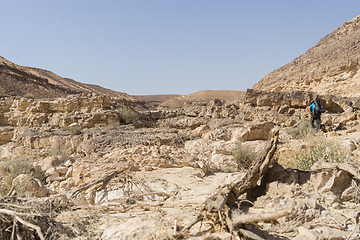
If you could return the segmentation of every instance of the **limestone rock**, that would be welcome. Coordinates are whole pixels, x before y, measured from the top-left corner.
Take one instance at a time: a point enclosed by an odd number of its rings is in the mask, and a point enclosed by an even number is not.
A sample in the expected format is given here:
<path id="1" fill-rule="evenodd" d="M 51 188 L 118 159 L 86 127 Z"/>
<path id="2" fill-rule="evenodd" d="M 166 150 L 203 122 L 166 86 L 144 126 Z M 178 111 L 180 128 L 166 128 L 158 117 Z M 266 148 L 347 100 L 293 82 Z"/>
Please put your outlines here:
<path id="1" fill-rule="evenodd" d="M 245 128 L 241 128 L 236 130 L 232 133 L 232 141 L 236 142 L 237 141 L 244 142 L 248 140 L 249 138 L 249 130 Z"/>
<path id="2" fill-rule="evenodd" d="M 348 172 L 341 170 L 337 171 L 334 171 L 315 173 L 311 175 L 312 182 L 314 187 L 323 193 L 331 191 L 331 192 L 337 196 L 340 196 L 343 191 L 349 186 L 351 182 L 350 179 L 351 179 Z"/>
<path id="3" fill-rule="evenodd" d="M 231 140 L 231 132 L 227 130 L 223 129 L 215 129 L 217 130 L 210 131 L 203 135 L 204 140 L 205 139 L 214 140 L 223 140 L 227 141 Z"/>
<path id="4" fill-rule="evenodd" d="M 0 144 L 4 144 L 10 142 L 12 139 L 14 135 L 14 128 L 12 127 L 0 127 Z"/>
<path id="5" fill-rule="evenodd" d="M 248 125 L 249 133 L 248 141 L 261 140 L 268 140 L 270 136 L 270 133 L 274 125 L 272 122 L 264 122 L 262 123 L 253 123 Z"/>
<path id="6" fill-rule="evenodd" d="M 346 235 L 345 232 L 334 228 L 328 227 L 320 227 L 313 229 L 308 229 L 304 227 L 300 227 L 299 229 L 299 233 L 296 237 L 295 239 L 300 240 L 317 240 L 319 239 L 344 240 Z"/>
<path id="7" fill-rule="evenodd" d="M 191 132 L 192 135 L 199 135 L 204 134 L 208 131 L 210 130 L 209 126 L 205 125 L 202 125 L 193 130 Z"/>
<path id="8" fill-rule="evenodd" d="M 49 157 L 48 157 L 41 161 L 43 162 L 41 163 L 42 167 L 41 167 L 43 171 L 47 171 L 49 169 L 53 167 L 59 166 L 62 162 L 63 161 L 56 156 L 51 156 Z"/>

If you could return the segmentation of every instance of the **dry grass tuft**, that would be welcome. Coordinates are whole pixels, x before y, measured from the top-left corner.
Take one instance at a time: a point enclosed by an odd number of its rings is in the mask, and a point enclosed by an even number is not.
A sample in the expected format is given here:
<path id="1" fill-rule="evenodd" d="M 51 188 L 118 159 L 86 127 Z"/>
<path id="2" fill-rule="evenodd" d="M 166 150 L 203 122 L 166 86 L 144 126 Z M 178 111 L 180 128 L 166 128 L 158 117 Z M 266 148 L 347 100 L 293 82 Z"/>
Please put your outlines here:
<path id="1" fill-rule="evenodd" d="M 248 169 L 252 164 L 255 159 L 256 159 L 257 155 L 257 154 L 254 148 L 249 146 L 245 146 L 242 142 L 239 142 L 234 149 L 233 148 L 232 154 L 237 162 L 238 165 L 240 169 Z"/>
<path id="2" fill-rule="evenodd" d="M 279 154 L 279 163 L 285 167 L 302 170 L 310 170 L 313 165 L 320 160 L 323 160 L 331 162 L 344 162 L 348 160 L 350 155 L 349 150 L 345 149 L 340 143 L 334 140 L 330 140 L 325 138 L 321 133 L 317 134 L 311 131 L 310 131 L 305 135 L 303 135 L 303 138 L 295 143 L 287 143 L 284 151 Z"/>
<path id="3" fill-rule="evenodd" d="M 311 127 L 311 124 L 309 120 L 302 120 L 293 128 L 288 128 L 287 131 L 294 139 L 302 139 L 306 138 L 309 134 L 315 134 L 315 130 Z"/>
<path id="4" fill-rule="evenodd" d="M 26 93 L 23 97 L 29 99 L 34 99 L 35 98 L 34 94 L 30 93 Z"/>

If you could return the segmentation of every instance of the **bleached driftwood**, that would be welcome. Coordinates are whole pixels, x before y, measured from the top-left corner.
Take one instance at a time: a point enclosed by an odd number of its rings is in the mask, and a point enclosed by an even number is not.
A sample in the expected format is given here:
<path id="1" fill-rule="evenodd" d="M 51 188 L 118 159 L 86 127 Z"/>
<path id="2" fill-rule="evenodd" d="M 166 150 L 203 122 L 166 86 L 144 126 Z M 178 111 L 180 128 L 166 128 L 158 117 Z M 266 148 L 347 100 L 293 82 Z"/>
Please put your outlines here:
<path id="1" fill-rule="evenodd" d="M 265 239 L 252 232 L 248 230 L 243 229 L 239 229 L 239 232 L 246 237 L 253 240 L 265 240 Z"/>
<path id="2" fill-rule="evenodd" d="M 282 217 L 290 215 L 292 211 L 291 209 L 287 209 L 285 210 L 280 210 L 282 211 L 264 213 L 254 214 L 245 214 L 237 216 L 232 219 L 233 223 L 233 227 L 237 227 L 241 225 L 242 224 L 255 223 L 260 222 L 264 222 L 276 220 Z"/>

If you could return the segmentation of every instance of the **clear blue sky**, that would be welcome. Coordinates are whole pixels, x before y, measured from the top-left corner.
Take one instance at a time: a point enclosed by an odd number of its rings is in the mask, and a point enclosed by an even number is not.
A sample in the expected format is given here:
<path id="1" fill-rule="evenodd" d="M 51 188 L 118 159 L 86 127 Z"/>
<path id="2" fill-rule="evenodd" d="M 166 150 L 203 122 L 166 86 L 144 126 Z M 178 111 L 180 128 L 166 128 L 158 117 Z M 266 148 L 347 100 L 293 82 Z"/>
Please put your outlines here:
<path id="1" fill-rule="evenodd" d="M 83 83 L 95 84 L 118 91 L 134 95 L 141 94 L 187 94 L 202 90 L 247 90 L 267 74 L 291 61 L 304 53 L 322 38 L 344 23 L 360 14 L 360 0 L 354 0 L 188 0 L 70 0 L 55 1 L 43 0 L 1 1 L 0 28 L 0 55 L 17 64 L 21 65 L 47 69 L 63 77 L 67 77 Z"/>

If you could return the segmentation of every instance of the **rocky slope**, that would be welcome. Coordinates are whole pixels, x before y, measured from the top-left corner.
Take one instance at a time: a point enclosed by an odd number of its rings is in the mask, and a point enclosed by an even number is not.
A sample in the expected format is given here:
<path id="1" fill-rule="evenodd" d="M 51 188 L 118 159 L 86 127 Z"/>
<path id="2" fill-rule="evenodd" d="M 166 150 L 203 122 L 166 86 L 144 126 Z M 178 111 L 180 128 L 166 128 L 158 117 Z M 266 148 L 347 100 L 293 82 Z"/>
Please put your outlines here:
<path id="1" fill-rule="evenodd" d="M 136 112 L 131 106 L 134 102 L 102 95 L 72 95 L 64 98 L 33 100 L 20 97 L 9 97 L 1 99 L 0 134 L 0 176 L 1 182 L 0 227 L 13 230 L 0 232 L 0 238 L 9 239 L 13 232 L 27 240 L 26 236 L 38 236 L 40 232 L 48 239 L 199 239 L 355 239 L 358 235 L 356 215 L 360 210 L 358 202 L 358 187 L 360 183 L 359 152 L 360 136 L 359 132 L 360 98 L 327 97 L 321 98 L 328 111 L 323 116 L 324 132 L 314 136 L 329 141 L 338 141 L 346 153 L 347 162 L 337 163 L 327 155 L 310 171 L 284 168 L 287 158 L 283 154 L 295 147 L 306 148 L 307 141 L 292 137 L 288 129 L 293 129 L 308 117 L 306 108 L 314 93 L 310 92 L 269 92 L 249 90 L 241 101 L 210 100 L 192 101 L 184 109 Z M 241 161 L 235 159 L 233 152 L 239 143 L 259 153 L 267 145 L 274 127 L 280 127 L 279 141 L 273 162 L 257 187 L 246 194 L 219 203 L 219 213 L 208 212 L 207 216 L 190 225 L 203 211 L 203 206 L 217 196 L 225 194 L 226 186 L 233 186 L 244 178 L 249 171 L 244 171 Z M 261 217 L 285 211 L 286 215 L 275 221 L 262 221 L 230 225 L 242 217 Z M 15 189 L 10 189 L 6 179 L 17 169 L 23 169 L 23 163 L 30 163 L 33 167 L 30 173 L 19 175 L 10 183 Z M 24 226 L 24 221 L 40 226 L 38 231 L 32 231 L 32 225 Z M 21 222 L 13 218 L 14 214 L 23 218 Z M 34 198 L 21 198 L 22 194 L 28 194 Z M 31 215 L 27 215 L 27 209 L 31 209 Z"/>
<path id="2" fill-rule="evenodd" d="M 2 57 L 0 57 L 0 96 L 23 96 L 26 94 L 30 94 L 36 98 L 47 98 L 64 97 L 70 94 L 86 93 L 105 94 L 113 97 L 117 97 L 129 99 L 133 99 L 129 95 L 108 89 L 95 85 L 81 83 L 67 78 L 63 78 L 49 71 L 41 69 L 22 66 L 20 66 L 9 61 Z"/>
<path id="3" fill-rule="evenodd" d="M 354 96 L 359 97 L 358 91 L 360 88 L 360 67 L 359 63 L 360 47 L 360 15 L 355 18 L 345 23 L 319 41 L 315 46 L 310 49 L 304 54 L 297 58 L 293 61 L 280 68 L 275 70 L 267 75 L 251 88 L 253 89 L 271 91 L 293 91 L 297 90 L 314 91 L 323 95 Z"/>

